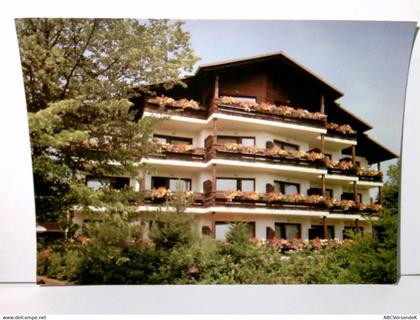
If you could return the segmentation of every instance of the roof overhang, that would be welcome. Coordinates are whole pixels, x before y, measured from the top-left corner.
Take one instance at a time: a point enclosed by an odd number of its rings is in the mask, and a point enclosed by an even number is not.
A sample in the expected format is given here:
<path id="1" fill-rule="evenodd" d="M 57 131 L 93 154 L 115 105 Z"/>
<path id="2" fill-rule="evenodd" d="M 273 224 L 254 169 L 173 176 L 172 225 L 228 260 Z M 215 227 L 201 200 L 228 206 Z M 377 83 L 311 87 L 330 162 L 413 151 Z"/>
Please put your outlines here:
<path id="1" fill-rule="evenodd" d="M 363 156 L 368 160 L 369 164 L 376 163 L 393 159 L 400 157 L 398 154 L 387 148 L 367 135 L 365 134 L 360 134 L 357 139 L 358 143 L 356 147 L 356 155 Z M 343 154 L 347 154 L 351 155 L 351 148 L 346 148 L 348 149 L 343 150 Z"/>

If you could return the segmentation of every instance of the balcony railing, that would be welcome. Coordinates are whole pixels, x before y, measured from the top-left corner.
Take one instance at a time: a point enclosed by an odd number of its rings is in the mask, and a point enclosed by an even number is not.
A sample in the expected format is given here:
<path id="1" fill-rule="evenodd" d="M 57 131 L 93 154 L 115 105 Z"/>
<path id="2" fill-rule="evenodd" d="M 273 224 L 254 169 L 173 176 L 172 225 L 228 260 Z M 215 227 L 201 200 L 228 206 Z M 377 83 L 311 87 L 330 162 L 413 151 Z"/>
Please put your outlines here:
<path id="1" fill-rule="evenodd" d="M 150 157 L 159 159 L 176 160 L 203 162 L 205 161 L 205 148 L 200 148 L 194 147 L 191 145 L 186 145 L 182 144 L 176 145 L 172 145 L 164 143 L 156 143 L 157 151 L 150 156 Z"/>
<path id="2" fill-rule="evenodd" d="M 192 207 L 202 207 L 206 208 L 216 206 L 229 208 L 280 209 L 321 211 L 327 211 L 331 213 L 358 214 L 372 214 L 376 213 L 380 210 L 381 206 L 376 204 L 365 204 L 350 200 L 338 200 L 326 198 L 318 195 L 305 196 L 300 194 L 285 195 L 273 192 L 266 193 L 231 191 L 208 191 L 204 193 L 189 192 L 186 197 Z M 160 188 L 146 191 L 144 200 L 144 204 L 163 206 L 166 202 L 170 204 L 170 200 L 177 196 L 177 193 L 172 193 L 164 188 Z"/>
<path id="3" fill-rule="evenodd" d="M 214 111 L 225 114 L 250 118 L 281 122 L 311 126 L 320 128 L 324 127 L 327 116 L 318 112 L 312 113 L 303 109 L 297 109 L 286 106 L 277 106 L 265 103 L 260 103 L 262 104 L 237 101 L 233 98 L 227 97 L 222 97 L 217 102 L 216 108 Z"/>
<path id="4" fill-rule="evenodd" d="M 174 115 L 179 115 L 187 117 L 195 118 L 200 119 L 207 119 L 208 115 L 208 111 L 206 107 L 201 106 L 190 103 L 181 103 L 186 99 L 176 100 L 166 100 L 172 98 L 163 97 L 147 98 L 144 107 L 144 111 L 166 113 Z"/>
<path id="5" fill-rule="evenodd" d="M 346 124 L 342 125 L 340 125 L 333 123 L 325 122 L 325 127 L 327 130 L 327 136 L 333 137 L 336 138 L 352 140 L 357 140 L 357 132 L 352 129 L 350 125 Z"/>
<path id="6" fill-rule="evenodd" d="M 357 166 L 354 166 L 351 160 L 344 159 L 338 162 L 334 162 L 330 160 L 327 160 L 326 164 L 329 174 L 341 175 L 357 177 L 362 181 L 379 182 L 383 182 L 383 173 L 379 170 L 368 169 Z"/>
<path id="7" fill-rule="evenodd" d="M 321 153 L 297 151 L 288 151 L 278 148 L 265 148 L 253 146 L 243 146 L 239 144 L 233 143 L 220 144 L 214 143 L 215 139 L 210 135 L 205 139 L 206 161 L 213 159 L 220 159 L 250 162 L 270 164 L 286 165 L 319 168 L 325 168 L 324 155 Z"/>
<path id="8" fill-rule="evenodd" d="M 288 123 L 312 126 L 319 128 L 324 128 L 327 116 L 318 112 L 310 112 L 304 109 L 298 108 L 294 108 L 287 106 L 277 106 L 266 103 L 255 103 L 243 102 L 232 97 L 222 97 L 213 102 L 211 107 L 200 106 L 196 101 L 192 100 L 182 99 L 176 100 L 169 97 L 161 96 L 159 97 L 151 97 L 147 98 L 144 104 L 144 110 L 151 112 L 162 112 L 166 113 L 179 114 L 183 116 L 202 119 L 206 119 L 214 112 L 250 118 L 284 122 Z"/>

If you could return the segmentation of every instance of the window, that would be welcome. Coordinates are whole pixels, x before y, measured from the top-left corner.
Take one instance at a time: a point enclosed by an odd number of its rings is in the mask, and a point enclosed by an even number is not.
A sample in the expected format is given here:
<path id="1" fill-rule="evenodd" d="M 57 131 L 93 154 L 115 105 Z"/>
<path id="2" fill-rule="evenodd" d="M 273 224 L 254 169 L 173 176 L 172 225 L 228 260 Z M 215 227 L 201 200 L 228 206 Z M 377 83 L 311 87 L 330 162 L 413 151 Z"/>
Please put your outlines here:
<path id="1" fill-rule="evenodd" d="M 310 188 L 309 190 L 308 188 L 307 194 L 308 196 L 313 195 L 322 195 L 322 191 L 321 188 Z M 325 189 L 326 193 L 326 197 L 333 199 L 333 189 Z"/>
<path id="2" fill-rule="evenodd" d="M 291 194 L 300 193 L 300 186 L 299 184 L 286 182 L 280 181 L 274 181 L 274 187 L 276 192 L 289 195 Z"/>
<path id="3" fill-rule="evenodd" d="M 223 222 L 217 221 L 215 224 L 215 239 L 218 240 L 222 240 L 226 239 L 226 236 L 230 229 L 235 223 L 236 222 Z M 247 230 L 249 238 L 254 237 L 255 237 L 255 222 L 244 222 L 247 226 Z"/>
<path id="4" fill-rule="evenodd" d="M 302 237 L 301 236 L 301 226 L 300 224 L 280 223 L 275 223 L 275 236 L 280 239 L 285 239 L 290 240 L 294 239 Z"/>
<path id="5" fill-rule="evenodd" d="M 162 135 L 153 135 L 153 140 L 157 141 L 161 143 L 166 143 L 174 145 L 186 144 L 187 145 L 192 145 L 193 141 L 193 139 L 192 138 L 178 137 Z"/>
<path id="6" fill-rule="evenodd" d="M 323 237 L 323 226 L 321 225 L 312 225 L 310 229 L 309 230 L 309 240 L 312 240 L 316 238 L 322 239 Z M 328 225 L 327 228 L 327 235 L 328 239 L 334 239 L 335 235 L 334 234 L 334 226 L 332 225 Z"/>
<path id="7" fill-rule="evenodd" d="M 177 178 L 161 177 L 152 177 L 152 188 L 156 189 L 162 187 L 175 191 L 176 190 L 190 191 L 191 189 L 191 179 L 181 179 Z"/>
<path id="8" fill-rule="evenodd" d="M 341 196 L 341 200 L 355 200 L 359 202 L 362 202 L 362 194 L 357 192 L 356 199 L 354 199 L 354 193 L 352 192 L 343 192 Z"/>
<path id="9" fill-rule="evenodd" d="M 255 179 L 241 178 L 217 178 L 216 181 L 216 190 L 219 191 L 238 191 L 251 192 L 255 191 Z"/>
<path id="10" fill-rule="evenodd" d="M 95 190 L 102 189 L 111 189 L 120 190 L 127 186 L 128 188 L 130 180 L 130 179 L 126 177 L 108 177 L 110 176 L 101 177 L 87 176 L 86 179 L 86 183 L 87 187 L 88 187 Z"/>
<path id="11" fill-rule="evenodd" d="M 227 136 L 218 136 L 217 139 L 217 143 L 220 144 L 231 143 L 235 143 L 240 144 L 244 146 L 255 146 L 255 137 L 247 137 Z"/>
<path id="12" fill-rule="evenodd" d="M 274 146 L 285 150 L 288 151 L 297 151 L 299 150 L 299 146 L 294 144 L 289 143 L 277 140 L 274 140 Z"/>

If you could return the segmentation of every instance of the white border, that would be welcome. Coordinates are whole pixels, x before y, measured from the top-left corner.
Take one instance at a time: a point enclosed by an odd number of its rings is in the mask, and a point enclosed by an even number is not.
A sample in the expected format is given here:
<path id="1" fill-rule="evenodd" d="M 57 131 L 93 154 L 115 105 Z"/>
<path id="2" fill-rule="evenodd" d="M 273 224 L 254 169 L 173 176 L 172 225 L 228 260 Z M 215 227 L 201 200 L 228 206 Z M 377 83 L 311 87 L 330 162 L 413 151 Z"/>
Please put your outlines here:
<path id="1" fill-rule="evenodd" d="M 251 313 L 420 313 L 420 276 L 420 258 L 418 249 L 420 218 L 417 205 L 419 178 L 417 169 L 420 150 L 417 125 L 420 121 L 420 112 L 416 111 L 420 101 L 419 85 L 420 67 L 420 40 L 417 39 L 412 59 L 406 105 L 404 131 L 402 183 L 401 266 L 402 278 L 397 286 L 370 285 L 342 286 L 169 286 L 103 286 L 42 288 L 32 284 L 0 285 L 0 312 L 11 313 Z M 35 278 L 35 224 L 33 214 L 33 204 L 29 146 L 26 114 L 13 17 L 48 16 L 74 17 L 81 16 L 187 18 L 305 19 L 420 21 L 420 3 L 416 0 L 357 0 L 347 1 L 325 0 L 301 0 L 285 2 L 273 1 L 227 1 L 217 0 L 202 2 L 197 6 L 188 0 L 169 1 L 156 0 L 146 2 L 123 0 L 116 2 L 74 0 L 69 2 L 59 2 L 48 0 L 41 3 L 26 1 L 2 2 L 1 15 L 2 45 L 1 74 L 2 104 L 0 122 L 0 142 L 2 153 L 0 160 L 0 281 L 33 282 Z"/>

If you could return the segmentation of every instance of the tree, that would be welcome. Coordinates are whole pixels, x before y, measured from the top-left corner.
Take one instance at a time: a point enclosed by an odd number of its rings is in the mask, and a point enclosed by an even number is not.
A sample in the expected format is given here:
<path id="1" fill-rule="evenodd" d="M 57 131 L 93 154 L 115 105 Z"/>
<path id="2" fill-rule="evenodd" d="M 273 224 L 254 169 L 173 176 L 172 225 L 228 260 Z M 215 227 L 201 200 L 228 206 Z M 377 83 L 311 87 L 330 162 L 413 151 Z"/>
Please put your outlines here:
<path id="1" fill-rule="evenodd" d="M 136 85 L 138 92 L 148 92 L 147 83 L 166 81 L 168 86 L 179 84 L 179 77 L 183 72 L 190 71 L 197 59 L 190 48 L 189 34 L 182 30 L 182 22 L 163 20 L 142 21 L 130 19 L 16 19 L 16 27 L 19 43 L 29 122 L 33 168 L 37 220 L 56 220 L 66 216 L 69 209 L 77 205 L 80 212 L 90 213 L 92 207 L 100 208 L 102 213 L 134 213 L 131 205 L 139 196 L 128 189 L 117 191 L 106 188 L 94 191 L 85 186 L 85 176 L 103 177 L 123 174 L 135 178 L 139 173 L 139 159 L 154 150 L 149 141 L 156 119 L 142 119 L 137 122 L 137 114 L 128 98 L 128 89 Z"/>

